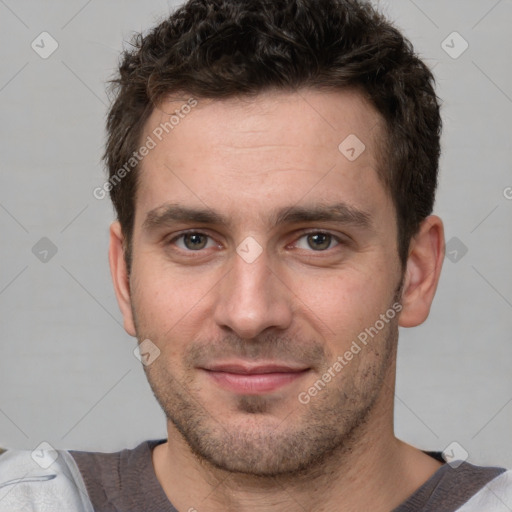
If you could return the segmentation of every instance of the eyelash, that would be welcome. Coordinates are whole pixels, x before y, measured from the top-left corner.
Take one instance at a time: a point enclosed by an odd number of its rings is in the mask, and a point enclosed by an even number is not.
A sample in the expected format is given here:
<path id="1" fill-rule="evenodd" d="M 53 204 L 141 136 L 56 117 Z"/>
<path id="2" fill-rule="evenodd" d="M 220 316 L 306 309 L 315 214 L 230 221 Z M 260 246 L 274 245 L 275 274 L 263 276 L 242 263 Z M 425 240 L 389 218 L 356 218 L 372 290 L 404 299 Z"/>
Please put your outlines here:
<path id="1" fill-rule="evenodd" d="M 328 231 L 316 230 L 304 231 L 296 240 L 295 244 L 301 239 L 310 235 L 327 235 L 331 237 L 332 241 L 336 242 L 335 246 L 324 250 L 314 251 L 313 249 L 307 250 L 307 252 L 316 253 L 327 253 L 340 246 L 347 245 L 348 242 L 339 236 L 333 234 Z M 188 235 L 195 234 L 204 236 L 211 240 L 214 238 L 205 232 L 194 230 L 188 230 L 180 233 L 168 241 L 166 245 L 173 245 L 177 241 Z M 199 254 L 206 249 L 199 249 L 195 251 L 194 250 L 178 248 L 181 251 L 192 254 L 197 253 Z"/>

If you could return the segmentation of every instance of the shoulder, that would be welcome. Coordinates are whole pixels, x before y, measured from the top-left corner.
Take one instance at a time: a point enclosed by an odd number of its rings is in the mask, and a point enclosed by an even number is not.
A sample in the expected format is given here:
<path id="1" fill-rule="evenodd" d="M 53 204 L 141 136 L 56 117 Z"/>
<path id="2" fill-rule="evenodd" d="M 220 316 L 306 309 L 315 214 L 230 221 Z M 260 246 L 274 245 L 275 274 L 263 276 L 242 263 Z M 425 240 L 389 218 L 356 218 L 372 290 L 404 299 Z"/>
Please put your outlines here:
<path id="1" fill-rule="evenodd" d="M 104 511 L 117 510 L 126 510 L 135 503 L 140 503 L 144 502 L 146 491 L 157 488 L 154 492 L 158 492 L 158 488 L 154 474 L 151 452 L 153 447 L 166 440 L 149 440 L 141 443 L 134 448 L 111 452 L 69 451 L 78 467 L 91 501 L 95 509 Z"/>
<path id="2" fill-rule="evenodd" d="M 25 450 L 2 450 L 0 457 L 0 512 L 11 512 L 15 510 L 30 510 L 34 512 L 46 512 L 52 510 L 65 510 L 71 512 L 94 512 L 90 502 L 78 469 L 73 459 L 66 450 L 38 449 L 33 451 Z"/>
<path id="3" fill-rule="evenodd" d="M 512 470 L 497 466 L 485 466 L 477 465 L 461 460 L 455 460 L 444 465 L 438 470 L 434 488 L 430 498 L 429 504 L 440 505 L 448 503 L 455 512 L 510 512 L 512 508 Z"/>
<path id="4" fill-rule="evenodd" d="M 484 510 L 491 512 L 510 512 L 512 509 L 512 470 L 503 469 L 503 471 L 489 481 L 461 507 L 456 512 L 480 512 Z M 483 471 L 487 468 L 481 468 Z"/>
<path id="5" fill-rule="evenodd" d="M 102 481 L 114 486 L 120 485 L 120 480 L 125 476 L 127 471 L 130 472 L 134 471 L 138 473 L 143 465 L 151 464 L 151 450 L 157 445 L 166 440 L 149 440 L 141 443 L 134 448 L 126 449 L 114 452 L 104 452 L 82 451 L 70 450 L 69 453 L 73 458 L 86 482 L 92 479 Z"/>

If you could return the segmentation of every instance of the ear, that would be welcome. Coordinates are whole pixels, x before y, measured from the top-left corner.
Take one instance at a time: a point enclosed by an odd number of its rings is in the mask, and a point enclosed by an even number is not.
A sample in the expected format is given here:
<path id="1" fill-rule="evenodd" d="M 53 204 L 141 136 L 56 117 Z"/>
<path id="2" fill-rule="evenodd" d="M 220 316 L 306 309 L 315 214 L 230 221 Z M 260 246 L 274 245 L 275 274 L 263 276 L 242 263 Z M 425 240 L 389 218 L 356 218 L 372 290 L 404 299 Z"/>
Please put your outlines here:
<path id="1" fill-rule="evenodd" d="M 402 297 L 402 309 L 399 319 L 399 325 L 403 327 L 413 327 L 421 324 L 427 319 L 437 287 L 444 259 L 445 251 L 444 230 L 442 221 L 438 216 L 432 215 L 423 220 L 418 233 L 411 240 L 406 268 Z"/>
<path id="2" fill-rule="evenodd" d="M 123 242 L 124 238 L 119 221 L 114 221 L 110 227 L 109 261 L 111 273 L 118 304 L 123 315 L 124 321 L 124 328 L 128 334 L 135 337 L 136 335 L 132 313 L 130 287 L 123 247 Z"/>

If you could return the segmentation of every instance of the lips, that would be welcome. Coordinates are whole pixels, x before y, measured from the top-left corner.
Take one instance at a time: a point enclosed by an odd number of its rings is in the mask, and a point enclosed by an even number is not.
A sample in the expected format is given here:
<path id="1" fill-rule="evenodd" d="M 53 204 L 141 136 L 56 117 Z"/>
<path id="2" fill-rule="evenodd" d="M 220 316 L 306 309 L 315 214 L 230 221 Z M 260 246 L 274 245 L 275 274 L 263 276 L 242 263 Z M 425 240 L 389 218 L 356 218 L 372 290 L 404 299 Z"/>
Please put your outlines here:
<path id="1" fill-rule="evenodd" d="M 280 373 L 290 373 L 303 371 L 308 368 L 303 367 L 299 367 L 282 364 L 262 364 L 254 365 L 239 363 L 226 363 L 222 364 L 215 364 L 204 368 L 207 370 L 218 372 L 224 372 L 236 374 L 257 374 Z"/>
<path id="2" fill-rule="evenodd" d="M 269 393 L 276 391 L 298 380 L 308 373 L 309 369 L 303 366 L 269 363 L 271 364 L 265 364 L 236 363 L 232 362 L 230 363 L 221 363 L 215 364 L 202 368 L 215 384 L 224 389 L 239 394 L 249 394 L 253 395 Z"/>

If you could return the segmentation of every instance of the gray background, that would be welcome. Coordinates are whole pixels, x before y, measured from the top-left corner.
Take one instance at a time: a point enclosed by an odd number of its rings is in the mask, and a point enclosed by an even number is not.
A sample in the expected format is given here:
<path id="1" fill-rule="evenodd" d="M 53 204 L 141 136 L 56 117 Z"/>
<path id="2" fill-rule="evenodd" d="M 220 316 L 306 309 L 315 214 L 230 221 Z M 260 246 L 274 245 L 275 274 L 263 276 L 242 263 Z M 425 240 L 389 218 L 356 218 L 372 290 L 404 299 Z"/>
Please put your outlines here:
<path id="1" fill-rule="evenodd" d="M 1 110 L 0 199 L 0 319 L 2 332 L 0 366 L 0 446 L 33 449 L 45 440 L 55 447 L 107 451 L 133 446 L 146 438 L 165 437 L 165 419 L 150 391 L 140 364 L 133 354 L 136 342 L 124 332 L 112 286 L 107 261 L 108 227 L 114 216 L 109 201 L 94 199 L 92 190 L 103 183 L 102 152 L 107 101 L 105 82 L 115 69 L 120 49 L 133 31 L 145 30 L 174 6 L 164 1 L 74 0 L 70 1 L 0 0 L 0 106 Z M 424 449 L 442 450 L 456 440 L 456 451 L 467 450 L 471 462 L 512 467 L 512 320 L 512 226 L 512 188 L 510 137 L 512 113 L 511 32 L 512 0 L 398 0 L 379 4 L 406 33 L 437 75 L 439 96 L 443 99 L 444 136 L 440 186 L 435 212 L 444 219 L 449 253 L 429 320 L 419 328 L 401 330 L 396 397 L 396 433 L 401 438 Z M 53 54 L 44 60 L 30 46 L 46 30 L 60 45 Z M 46 236 L 58 250 L 44 254 L 48 241 L 38 242 Z M 456 59 L 465 42 L 452 32 L 457 31 L 470 46 Z"/>

